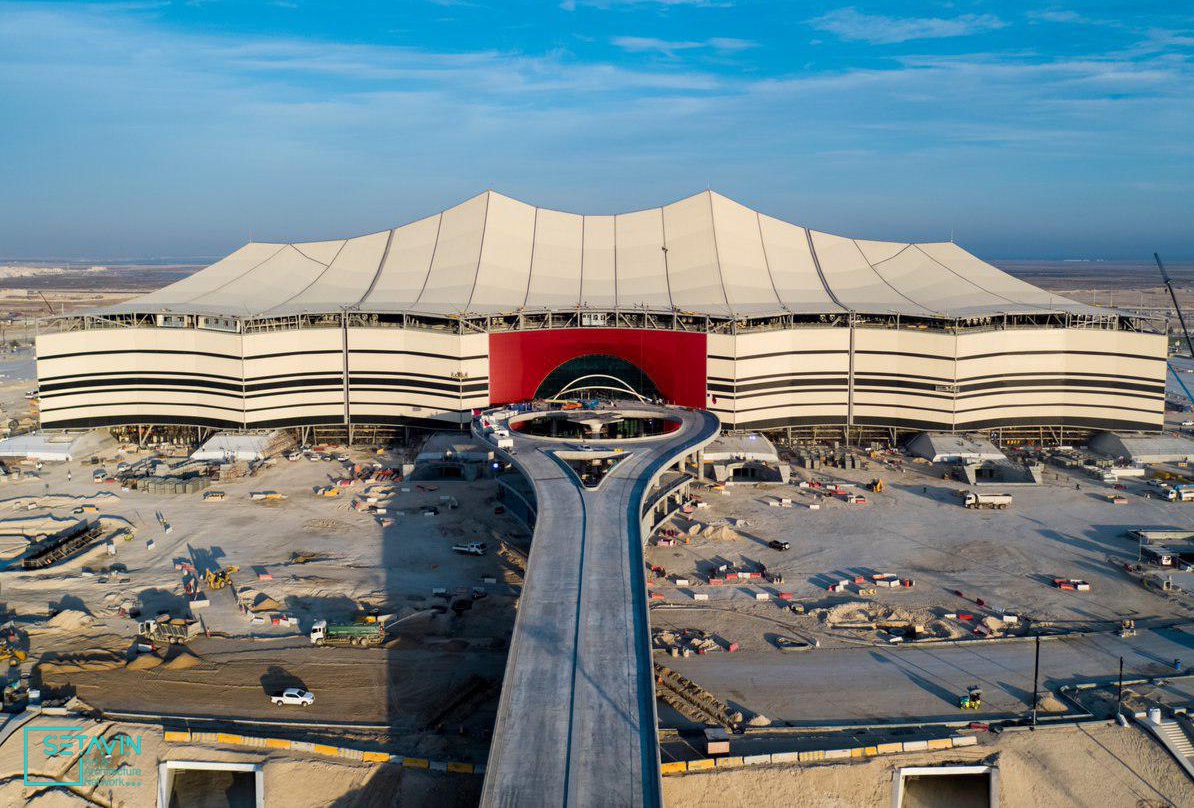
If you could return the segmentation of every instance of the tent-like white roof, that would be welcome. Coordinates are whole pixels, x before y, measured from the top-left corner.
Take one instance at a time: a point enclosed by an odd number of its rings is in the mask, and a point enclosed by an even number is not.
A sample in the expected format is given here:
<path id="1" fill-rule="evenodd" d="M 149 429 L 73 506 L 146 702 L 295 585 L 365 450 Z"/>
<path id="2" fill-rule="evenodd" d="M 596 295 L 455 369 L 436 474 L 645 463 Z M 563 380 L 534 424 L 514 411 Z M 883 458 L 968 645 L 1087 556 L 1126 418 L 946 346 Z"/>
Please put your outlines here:
<path id="1" fill-rule="evenodd" d="M 709 190 L 662 207 L 618 215 L 585 216 L 540 208 L 488 191 L 443 212 L 394 229 L 349 239 L 301 243 L 250 243 L 195 275 L 102 313 L 157 312 L 263 317 L 350 310 L 455 315 L 574 309 L 643 309 L 725 316 L 843 312 L 955 318 L 1046 312 L 1097 313 L 1094 309 L 1054 295 L 1008 275 L 949 242 L 916 244 L 859 240 L 809 230 L 757 212 Z"/>

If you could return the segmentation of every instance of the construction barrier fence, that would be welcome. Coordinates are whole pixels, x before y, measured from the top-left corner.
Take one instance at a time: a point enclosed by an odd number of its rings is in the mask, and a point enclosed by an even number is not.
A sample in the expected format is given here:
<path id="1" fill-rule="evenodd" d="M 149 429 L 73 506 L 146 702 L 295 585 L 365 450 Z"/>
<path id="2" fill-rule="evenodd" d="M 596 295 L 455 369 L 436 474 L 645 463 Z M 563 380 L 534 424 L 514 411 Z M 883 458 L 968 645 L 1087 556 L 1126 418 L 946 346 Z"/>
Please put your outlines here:
<path id="1" fill-rule="evenodd" d="M 388 763 L 404 767 L 465 774 L 485 774 L 485 765 L 454 761 L 439 761 L 394 755 L 383 752 L 370 751 L 276 738 L 248 736 L 219 732 L 199 732 L 164 730 L 164 740 L 169 743 L 208 743 L 307 752 L 324 756 L 342 758 L 369 763 Z"/>
<path id="2" fill-rule="evenodd" d="M 942 750 L 977 745 L 978 737 L 971 735 L 960 735 L 937 739 L 886 743 L 871 746 L 824 750 L 812 750 L 743 756 L 729 756 L 716 758 L 661 763 L 660 769 L 662 775 L 672 775 L 754 765 L 797 763 L 806 763 L 897 754 L 902 753 Z"/>

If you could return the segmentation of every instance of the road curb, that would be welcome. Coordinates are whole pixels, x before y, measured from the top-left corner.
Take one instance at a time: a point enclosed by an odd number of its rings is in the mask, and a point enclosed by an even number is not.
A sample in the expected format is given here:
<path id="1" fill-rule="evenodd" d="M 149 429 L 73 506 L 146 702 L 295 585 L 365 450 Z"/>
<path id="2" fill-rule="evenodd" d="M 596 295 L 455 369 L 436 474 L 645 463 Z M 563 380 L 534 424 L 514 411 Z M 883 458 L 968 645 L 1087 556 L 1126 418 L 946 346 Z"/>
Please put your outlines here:
<path id="1" fill-rule="evenodd" d="M 391 764 L 403 767 L 464 774 L 485 774 L 485 765 L 456 761 L 442 761 L 394 755 L 387 753 L 268 737 L 247 736 L 221 732 L 201 732 L 164 730 L 164 740 L 168 743 L 190 744 L 205 743 L 308 752 L 322 756 L 342 758 L 368 763 Z"/>
<path id="2" fill-rule="evenodd" d="M 668 776 L 750 766 L 795 763 L 812 763 L 847 759 L 877 757 L 895 754 L 931 751 L 940 751 L 977 745 L 979 739 L 973 735 L 957 735 L 938 739 L 885 743 L 871 746 L 740 756 L 661 763 L 660 768 L 661 775 Z"/>

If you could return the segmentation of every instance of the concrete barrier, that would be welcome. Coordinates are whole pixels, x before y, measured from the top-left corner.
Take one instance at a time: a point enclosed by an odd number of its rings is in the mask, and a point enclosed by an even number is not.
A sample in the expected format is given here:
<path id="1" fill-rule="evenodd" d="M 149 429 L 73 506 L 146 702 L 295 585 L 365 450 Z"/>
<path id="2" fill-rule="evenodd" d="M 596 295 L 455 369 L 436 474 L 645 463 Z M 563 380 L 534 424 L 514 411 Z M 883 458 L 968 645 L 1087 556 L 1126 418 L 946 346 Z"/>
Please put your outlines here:
<path id="1" fill-rule="evenodd" d="M 176 731 L 168 730 L 164 732 L 164 739 L 166 742 L 185 743 L 190 742 L 192 733 L 188 731 Z"/>
<path id="2" fill-rule="evenodd" d="M 903 743 L 903 752 L 911 752 L 924 751 L 928 749 L 927 741 L 923 740 L 916 741 L 908 741 Z"/>
<path id="3" fill-rule="evenodd" d="M 319 744 L 313 744 L 313 748 L 311 751 L 317 754 L 328 756 L 339 756 L 339 748 L 334 746 Z"/>
<path id="4" fill-rule="evenodd" d="M 826 760 L 849 759 L 851 750 L 847 748 L 848 749 L 842 749 L 826 750 L 824 756 Z"/>
<path id="5" fill-rule="evenodd" d="M 743 764 L 743 758 L 740 756 L 727 756 L 716 759 L 716 768 L 726 768 L 741 767 Z"/>
<path id="6" fill-rule="evenodd" d="M 447 772 L 447 762 L 441 761 L 430 761 L 428 768 L 433 771 Z"/>
<path id="7" fill-rule="evenodd" d="M 952 736 L 950 739 L 954 748 L 960 747 L 978 745 L 978 740 L 977 736 L 969 735 L 971 736 Z"/>
<path id="8" fill-rule="evenodd" d="M 239 745 L 243 744 L 243 736 L 235 734 L 223 733 L 216 733 L 216 739 L 218 743 L 227 744 Z"/>
<path id="9" fill-rule="evenodd" d="M 404 768 L 415 768 L 428 769 L 430 765 L 430 761 L 426 759 L 410 758 L 403 758 L 403 762 L 402 764 Z"/>
<path id="10" fill-rule="evenodd" d="M 929 750 L 936 750 L 951 749 L 953 745 L 952 738 L 943 738 L 941 739 L 931 739 L 927 741 L 927 746 Z"/>
<path id="11" fill-rule="evenodd" d="M 686 763 L 682 761 L 673 762 L 661 763 L 660 770 L 662 775 L 681 774 L 685 772 L 687 767 Z"/>
<path id="12" fill-rule="evenodd" d="M 785 752 L 783 753 L 774 753 L 770 756 L 773 763 L 793 763 L 799 761 L 799 752 Z"/>
<path id="13" fill-rule="evenodd" d="M 372 752 L 366 751 L 361 753 L 361 759 L 366 762 L 387 763 L 391 761 L 392 756 L 387 753 L 379 752 Z"/>
<path id="14" fill-rule="evenodd" d="M 702 759 L 700 760 L 689 761 L 687 764 L 687 771 L 701 771 L 713 769 L 716 765 L 714 760 L 710 759 Z"/>
<path id="15" fill-rule="evenodd" d="M 903 744 L 899 742 L 891 742 L 891 743 L 879 744 L 875 747 L 878 755 L 899 753 L 903 751 Z"/>
<path id="16" fill-rule="evenodd" d="M 446 765 L 446 771 L 460 773 L 466 773 L 473 774 L 475 768 L 472 764 L 457 762 L 448 762 Z"/>
<path id="17" fill-rule="evenodd" d="M 798 753 L 798 762 L 808 762 L 822 760 L 825 758 L 825 754 L 824 750 L 810 750 L 806 751 L 802 751 Z"/>
<path id="18" fill-rule="evenodd" d="M 265 744 L 268 748 L 285 749 L 292 749 L 293 742 L 287 739 L 267 738 L 265 740 Z"/>
<path id="19" fill-rule="evenodd" d="M 769 754 L 763 754 L 759 755 L 742 756 L 744 757 L 742 758 L 744 765 L 751 765 L 770 764 L 772 756 Z"/>

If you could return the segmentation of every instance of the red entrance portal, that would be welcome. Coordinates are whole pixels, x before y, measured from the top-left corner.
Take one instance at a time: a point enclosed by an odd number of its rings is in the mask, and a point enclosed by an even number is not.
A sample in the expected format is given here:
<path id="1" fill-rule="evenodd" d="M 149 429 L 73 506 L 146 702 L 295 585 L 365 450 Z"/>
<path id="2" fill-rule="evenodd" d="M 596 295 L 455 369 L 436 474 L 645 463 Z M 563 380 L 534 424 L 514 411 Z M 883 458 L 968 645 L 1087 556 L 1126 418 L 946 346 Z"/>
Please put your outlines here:
<path id="1" fill-rule="evenodd" d="M 498 333 L 489 335 L 490 404 L 500 404 L 529 400 L 549 373 L 569 360 L 588 355 L 607 355 L 621 358 L 639 367 L 656 385 L 666 400 L 682 406 L 704 408 L 706 392 L 706 337 L 703 333 L 601 328 L 577 328 Z"/>

